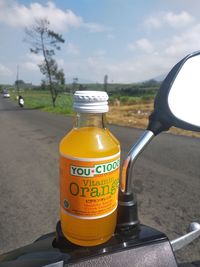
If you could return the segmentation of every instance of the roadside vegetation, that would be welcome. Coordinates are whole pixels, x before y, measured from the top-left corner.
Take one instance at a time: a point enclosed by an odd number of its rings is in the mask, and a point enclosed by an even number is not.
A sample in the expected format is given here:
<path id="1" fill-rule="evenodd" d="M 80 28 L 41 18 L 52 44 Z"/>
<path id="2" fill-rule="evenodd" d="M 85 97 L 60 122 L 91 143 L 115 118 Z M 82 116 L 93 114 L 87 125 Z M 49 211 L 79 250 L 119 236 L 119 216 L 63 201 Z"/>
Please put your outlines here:
<path id="1" fill-rule="evenodd" d="M 46 89 L 41 87 L 27 88 L 19 88 L 15 89 L 14 87 L 10 90 L 12 99 L 16 100 L 19 93 L 24 96 L 25 102 L 25 106 L 29 108 L 39 109 L 55 113 L 64 114 L 73 114 L 73 93 L 77 90 L 104 90 L 104 84 L 87 84 L 81 85 L 72 83 L 68 85 L 62 91 L 61 89 L 58 95 L 55 107 L 52 104 L 52 100 L 50 92 Z M 127 85 L 119 84 L 113 84 L 106 88 L 109 95 L 109 105 L 117 107 L 136 105 L 136 106 L 153 102 L 155 94 L 158 90 L 158 86 L 147 86 L 143 84 L 131 84 Z"/>
<path id="2" fill-rule="evenodd" d="M 109 95 L 109 111 L 107 115 L 107 119 L 109 123 L 119 125 L 145 129 L 148 123 L 148 119 L 153 109 L 153 104 L 156 93 L 160 85 L 152 87 L 144 86 L 144 83 L 140 84 L 131 84 L 127 85 L 113 84 L 108 86 L 107 91 Z M 9 91 L 12 99 L 17 103 L 17 96 L 19 92 L 25 98 L 25 108 L 38 109 L 45 111 L 54 113 L 71 115 L 73 112 L 73 93 L 77 90 L 104 90 L 104 84 L 87 84 L 81 85 L 73 83 L 66 85 L 65 90 L 60 91 L 54 108 L 52 105 L 52 99 L 49 90 L 45 90 L 41 87 L 27 88 L 21 87 L 18 92 L 15 86 L 8 86 L 6 87 Z M 189 131 L 183 131 L 185 130 L 171 127 L 170 132 L 175 134 L 200 137 L 200 133 Z M 0 93 L 6 86 L 0 85 Z M 138 93 L 138 87 L 143 88 Z"/>
<path id="3" fill-rule="evenodd" d="M 54 113 L 63 114 L 71 114 L 72 112 L 72 95 L 70 94 L 65 93 L 59 94 L 55 107 L 52 106 L 52 98 L 49 92 L 50 91 L 36 90 L 20 90 L 20 94 L 24 96 L 25 102 L 25 107 L 34 109 L 38 109 Z M 15 90 L 13 90 L 11 94 L 12 99 L 17 101 L 17 94 Z"/>

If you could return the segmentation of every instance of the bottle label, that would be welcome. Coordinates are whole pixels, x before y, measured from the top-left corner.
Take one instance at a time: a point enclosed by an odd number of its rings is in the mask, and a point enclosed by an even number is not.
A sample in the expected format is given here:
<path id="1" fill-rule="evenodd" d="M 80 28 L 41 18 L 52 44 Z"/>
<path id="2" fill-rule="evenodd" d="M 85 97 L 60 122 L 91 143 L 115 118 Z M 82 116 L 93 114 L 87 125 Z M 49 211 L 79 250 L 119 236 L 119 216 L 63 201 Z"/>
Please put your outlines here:
<path id="1" fill-rule="evenodd" d="M 69 214 L 69 215 L 84 219 L 94 219 L 101 218 L 110 214 L 117 208 L 118 200 L 119 175 L 120 161 L 120 153 L 119 153 L 112 156 L 103 158 L 89 158 L 85 159 L 81 158 L 75 158 L 65 155 L 60 155 L 60 186 L 61 190 L 60 195 L 61 207 L 64 212 Z"/>

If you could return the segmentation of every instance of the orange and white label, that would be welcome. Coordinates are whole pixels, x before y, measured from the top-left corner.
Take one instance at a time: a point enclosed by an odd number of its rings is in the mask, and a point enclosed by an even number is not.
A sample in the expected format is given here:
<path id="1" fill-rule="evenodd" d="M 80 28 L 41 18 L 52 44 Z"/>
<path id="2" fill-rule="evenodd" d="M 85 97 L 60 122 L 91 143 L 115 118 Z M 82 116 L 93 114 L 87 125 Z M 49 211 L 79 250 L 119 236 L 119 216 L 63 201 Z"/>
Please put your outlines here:
<path id="1" fill-rule="evenodd" d="M 60 155 L 60 198 L 62 210 L 72 216 L 85 219 L 92 219 L 101 218 L 110 214 L 117 208 L 118 200 L 119 175 L 120 161 L 120 155 L 119 153 L 109 157 L 88 159 L 75 158 L 65 155 Z"/>

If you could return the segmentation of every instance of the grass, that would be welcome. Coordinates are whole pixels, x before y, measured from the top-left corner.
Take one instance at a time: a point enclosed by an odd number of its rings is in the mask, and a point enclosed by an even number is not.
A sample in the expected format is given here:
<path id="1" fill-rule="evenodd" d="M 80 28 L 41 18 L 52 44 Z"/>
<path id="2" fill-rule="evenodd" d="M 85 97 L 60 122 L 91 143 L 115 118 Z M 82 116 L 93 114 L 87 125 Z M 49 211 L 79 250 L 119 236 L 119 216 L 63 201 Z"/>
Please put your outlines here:
<path id="1" fill-rule="evenodd" d="M 28 91 L 20 92 L 21 95 L 23 95 L 25 102 L 25 107 L 31 108 L 34 109 L 38 109 L 54 113 L 63 114 L 72 114 L 73 110 L 72 105 L 73 101 L 72 100 L 72 96 L 69 94 L 62 94 L 58 95 L 56 102 L 56 107 L 53 107 L 50 93 L 47 91 L 36 91 L 30 90 Z M 15 99 L 17 95 L 15 91 L 12 95 L 12 98 Z"/>
<path id="2" fill-rule="evenodd" d="M 115 103 L 116 98 L 117 99 L 119 100 L 121 104 L 126 105 L 130 105 L 146 103 L 152 102 L 154 100 L 155 94 L 150 94 L 146 93 L 146 94 L 138 96 L 121 96 L 115 97 L 117 96 L 111 96 L 110 99 L 110 104 Z"/>
<path id="3" fill-rule="evenodd" d="M 120 125 L 141 128 L 145 129 L 148 123 L 148 118 L 153 109 L 153 103 L 154 95 L 148 95 L 146 94 L 141 96 L 122 96 L 114 98 L 112 95 L 109 102 L 110 110 L 107 115 L 108 122 Z M 73 98 L 71 94 L 60 94 L 57 99 L 55 109 L 52 105 L 51 94 L 47 91 L 40 91 L 28 90 L 19 93 L 24 96 L 25 102 L 25 107 L 35 109 L 39 109 L 50 112 L 54 113 L 63 114 L 69 114 L 69 115 L 73 113 Z M 185 131 L 177 128 L 173 128 L 169 131 L 176 134 L 200 137 L 200 133 L 193 132 L 189 131 Z M 17 92 L 13 91 L 11 93 L 11 97 L 16 101 Z M 117 98 L 121 104 L 117 105 L 113 102 Z"/>
<path id="4" fill-rule="evenodd" d="M 19 93 L 24 96 L 25 103 L 25 107 L 36 109 L 40 109 L 46 111 L 54 113 L 63 114 L 72 114 L 73 112 L 73 97 L 71 94 L 67 93 L 62 93 L 58 95 L 56 102 L 56 107 L 53 107 L 52 102 L 51 96 L 49 91 L 29 90 L 27 90 Z M 143 95 L 141 96 L 122 96 L 118 97 L 110 96 L 110 104 L 111 106 L 114 102 L 116 98 L 117 99 L 124 105 L 140 104 L 146 102 L 148 102 L 152 100 L 152 96 L 150 95 Z M 12 99 L 16 99 L 17 94 L 18 93 L 14 92 L 12 94 Z"/>

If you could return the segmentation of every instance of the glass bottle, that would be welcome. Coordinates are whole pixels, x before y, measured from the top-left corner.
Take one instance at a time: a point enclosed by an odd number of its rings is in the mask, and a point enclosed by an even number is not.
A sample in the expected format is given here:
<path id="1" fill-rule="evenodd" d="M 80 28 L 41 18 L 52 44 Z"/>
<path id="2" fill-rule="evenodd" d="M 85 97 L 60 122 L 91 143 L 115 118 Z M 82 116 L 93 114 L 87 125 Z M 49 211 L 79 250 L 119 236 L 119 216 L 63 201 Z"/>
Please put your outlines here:
<path id="1" fill-rule="evenodd" d="M 108 110 L 108 96 L 106 92 L 94 91 L 77 91 L 74 95 L 74 108 L 75 112 L 74 128 L 60 141 L 60 214 L 62 231 L 65 237 L 73 243 L 83 246 L 94 246 L 106 242 L 113 235 L 116 225 L 116 218 L 118 199 L 119 171 L 120 163 L 120 146 L 118 141 L 109 130 L 106 126 L 105 114 Z"/>

